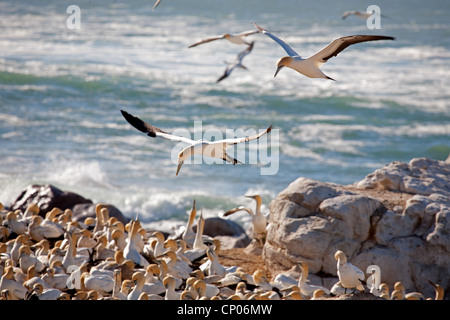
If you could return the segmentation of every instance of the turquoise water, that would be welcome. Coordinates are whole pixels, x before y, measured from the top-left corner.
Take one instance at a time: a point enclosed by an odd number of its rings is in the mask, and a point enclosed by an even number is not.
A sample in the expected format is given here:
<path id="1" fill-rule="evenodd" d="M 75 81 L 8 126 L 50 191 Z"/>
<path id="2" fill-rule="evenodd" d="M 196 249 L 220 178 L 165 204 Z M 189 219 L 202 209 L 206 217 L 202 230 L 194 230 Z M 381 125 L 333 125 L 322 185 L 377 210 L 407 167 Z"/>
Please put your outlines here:
<path id="1" fill-rule="evenodd" d="M 62 189 L 77 192 L 94 201 L 112 203 L 130 217 L 137 214 L 146 223 L 177 222 L 185 220 L 194 197 L 206 216 L 218 215 L 237 205 L 254 205 L 243 195 L 257 193 L 263 197 L 265 212 L 270 201 L 291 182 L 301 176 L 345 185 L 363 179 L 367 174 L 392 161 L 408 161 L 415 156 L 444 160 L 450 152 L 450 27 L 448 20 L 450 9 L 444 1 L 303 1 L 255 1 L 163 0 L 156 10 L 152 11 L 153 1 L 30 1 L 0 1 L 0 201 L 7 205 L 30 183 L 51 183 Z M 278 170 L 272 175 L 261 175 L 262 165 L 250 164 L 249 156 L 259 150 L 253 145 L 233 151 L 243 152 L 245 165 L 213 164 L 184 164 L 178 177 L 170 155 L 176 143 L 160 139 L 151 139 L 130 126 L 120 114 L 121 108 L 169 132 L 185 129 L 194 136 L 194 123 L 201 120 L 203 132 L 225 133 L 229 129 L 262 130 L 273 124 L 276 131 L 260 147 L 267 150 Z M 228 79 L 215 83 L 227 65 L 244 48 L 222 40 L 187 49 L 191 43 L 210 36 L 252 30 L 251 20 L 258 23 L 286 41 L 304 57 L 313 54 L 336 37 L 353 34 L 380 34 L 397 37 L 395 41 L 384 41 L 354 45 L 323 66 L 322 70 L 337 82 L 307 78 L 286 67 L 273 79 L 277 60 L 285 53 L 275 42 L 261 34 L 248 37 L 255 42 L 252 53 L 243 60 L 249 70 L 235 70 Z M 370 4 L 377 4 L 386 18 L 382 18 L 380 30 L 368 30 L 365 21 L 353 16 L 342 21 L 341 14 L 347 10 L 365 10 Z M 67 29 L 67 6 L 77 4 L 81 13 L 81 30 Z M 247 216 L 232 217 L 246 224 Z"/>

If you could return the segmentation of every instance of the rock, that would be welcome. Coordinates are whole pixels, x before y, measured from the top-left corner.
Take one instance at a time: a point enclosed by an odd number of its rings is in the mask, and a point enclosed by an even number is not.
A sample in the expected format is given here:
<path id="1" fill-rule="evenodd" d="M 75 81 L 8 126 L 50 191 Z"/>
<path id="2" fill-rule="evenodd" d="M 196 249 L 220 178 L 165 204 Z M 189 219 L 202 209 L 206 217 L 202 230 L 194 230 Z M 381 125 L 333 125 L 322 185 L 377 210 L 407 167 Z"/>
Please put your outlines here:
<path id="1" fill-rule="evenodd" d="M 302 178 L 295 180 L 270 203 L 270 221 L 266 242 L 263 249 L 263 259 L 270 269 L 283 271 L 291 269 L 297 261 L 302 260 L 309 264 L 311 275 L 316 274 L 325 283 L 336 277 L 337 273 L 334 253 L 338 250 L 344 251 L 351 262 L 364 272 L 369 265 L 376 264 L 381 268 L 381 281 L 386 283 L 392 288 L 395 282 L 402 281 L 407 291 L 420 291 L 427 297 L 434 297 L 434 291 L 428 280 L 438 283 L 448 292 L 450 288 L 450 184 L 450 163 L 423 158 L 416 158 L 407 163 L 394 162 L 370 174 L 364 179 L 352 185 L 345 186 Z"/>
<path id="2" fill-rule="evenodd" d="M 73 215 L 73 219 L 80 222 L 84 221 L 88 217 L 96 217 L 95 208 L 97 204 L 89 203 L 79 204 L 75 205 L 72 209 Z M 129 218 L 124 216 L 120 210 L 114 206 L 109 204 L 103 204 L 108 209 L 109 217 L 113 217 L 117 219 L 123 223 L 123 224 L 127 224 L 130 220 Z"/>
<path id="3" fill-rule="evenodd" d="M 416 158 L 411 160 L 408 164 L 396 161 L 374 172 L 361 181 L 357 183 L 357 187 L 361 189 L 374 189 L 379 188 L 388 190 L 397 191 L 428 196 L 434 193 L 438 193 L 450 197 L 450 167 L 447 162 L 423 158 Z"/>
<path id="4" fill-rule="evenodd" d="M 249 242 L 249 239 L 247 235 L 243 234 L 236 236 L 221 236 L 221 235 L 213 237 L 219 240 L 220 240 L 222 249 L 243 248 L 245 248 Z"/>
<path id="5" fill-rule="evenodd" d="M 217 217 L 205 218 L 205 222 L 203 234 L 212 237 L 218 238 L 221 242 L 224 248 L 242 248 L 247 246 L 251 241 L 245 231 L 240 225 L 235 222 Z M 192 228 L 196 233 L 196 225 Z"/>
<path id="6" fill-rule="evenodd" d="M 52 185 L 47 184 L 45 185 L 31 185 L 21 193 L 11 206 L 11 210 L 20 210 L 25 211 L 28 206 L 33 203 L 37 204 L 40 209 L 39 214 L 43 216 L 49 211 L 55 207 L 64 210 L 69 209 L 73 211 L 73 220 L 83 221 L 88 217 L 95 217 L 95 204 L 90 200 L 83 197 L 75 193 L 67 191 L 63 191 Z M 126 223 L 130 220 L 122 214 L 117 208 L 111 205 L 106 205 L 109 211 L 110 217 L 115 217 L 123 223 Z"/>
<path id="7" fill-rule="evenodd" d="M 11 206 L 11 210 L 20 210 L 25 211 L 30 204 L 35 203 L 40 209 L 40 215 L 44 216 L 47 212 L 56 207 L 62 210 L 71 209 L 78 204 L 90 204 L 93 202 L 75 193 L 63 191 L 54 186 L 49 184 L 43 185 L 30 185 L 21 193 Z"/>

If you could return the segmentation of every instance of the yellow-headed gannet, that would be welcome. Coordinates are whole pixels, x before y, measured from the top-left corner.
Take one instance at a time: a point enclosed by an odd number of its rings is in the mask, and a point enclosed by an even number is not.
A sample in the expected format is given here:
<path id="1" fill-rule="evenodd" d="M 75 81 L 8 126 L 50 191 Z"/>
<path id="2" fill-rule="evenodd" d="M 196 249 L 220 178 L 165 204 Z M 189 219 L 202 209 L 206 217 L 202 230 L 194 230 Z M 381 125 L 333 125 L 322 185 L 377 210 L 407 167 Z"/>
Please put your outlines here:
<path id="1" fill-rule="evenodd" d="M 83 272 L 81 275 L 81 290 L 87 291 L 94 290 L 104 296 L 108 295 L 108 293 L 112 293 L 114 286 L 114 277 L 106 274 L 101 274 L 99 273 L 95 274 L 91 274 L 88 272 Z"/>
<path id="2" fill-rule="evenodd" d="M 236 212 L 244 210 L 252 217 L 253 235 L 256 240 L 258 240 L 261 246 L 265 242 L 266 234 L 267 220 L 266 216 L 261 213 L 261 208 L 262 200 L 259 195 L 255 195 L 251 196 L 245 196 L 253 199 L 256 201 L 256 206 L 255 211 L 249 208 L 244 207 L 240 207 L 232 209 L 224 213 L 224 216 L 228 216 Z"/>
<path id="3" fill-rule="evenodd" d="M 203 217 L 202 210 L 198 219 L 196 232 L 193 246 L 193 250 L 205 250 L 209 247 L 203 242 L 203 234 L 204 230 L 205 220 Z"/>
<path id="4" fill-rule="evenodd" d="M 208 247 L 207 251 L 206 249 L 207 256 L 210 262 L 204 272 L 208 275 L 217 275 L 223 277 L 226 275 L 226 269 L 225 267 L 221 265 L 215 252 L 212 248 Z"/>
<path id="5" fill-rule="evenodd" d="M 224 39 L 229 41 L 234 44 L 245 44 L 250 45 L 250 43 L 246 41 L 245 41 L 244 37 L 261 32 L 258 30 L 250 30 L 252 31 L 248 31 L 242 32 L 238 34 L 231 34 L 227 33 L 223 34 L 223 35 L 210 37 L 197 42 L 189 46 L 189 48 L 191 48 L 197 46 L 201 44 L 210 42 L 212 41 Z"/>
<path id="6" fill-rule="evenodd" d="M 387 284 L 385 283 L 381 283 L 379 287 L 379 297 L 383 298 L 387 300 L 389 300 L 391 299 L 389 293 L 389 288 Z"/>
<path id="7" fill-rule="evenodd" d="M 166 289 L 165 296 L 165 300 L 180 300 L 181 292 L 176 291 L 176 278 L 170 275 L 167 275 L 163 280 L 163 284 Z"/>
<path id="8" fill-rule="evenodd" d="M 7 290 L 11 293 L 11 296 L 12 300 L 24 300 L 28 292 L 27 288 L 26 288 L 21 284 L 15 281 L 13 268 L 12 266 L 8 266 L 4 269 L 4 273 L 1 278 L 0 283 L 0 291 Z"/>
<path id="9" fill-rule="evenodd" d="M 346 292 L 346 289 L 355 288 L 361 291 L 365 291 L 362 282 L 365 278 L 364 272 L 349 262 L 347 262 L 347 258 L 344 252 L 338 249 L 335 254 L 334 258 L 338 261 L 337 264 L 337 274 L 339 278 L 341 285 L 345 288 L 343 292 Z"/>
<path id="10" fill-rule="evenodd" d="M 182 239 L 185 241 L 186 245 L 190 248 L 192 248 L 195 240 L 195 234 L 196 234 L 193 230 L 192 226 L 194 222 L 196 214 L 195 200 L 193 200 L 193 205 L 184 231 L 182 235 Z"/>
<path id="11" fill-rule="evenodd" d="M 225 70 L 222 76 L 218 78 L 216 82 L 219 82 L 228 77 L 235 68 L 241 68 L 247 71 L 247 67 L 242 64 L 242 62 L 243 58 L 251 52 L 253 48 L 254 42 L 251 42 L 245 50 L 241 51 L 233 62 L 229 63 L 227 63 L 228 65 Z"/>
<path id="12" fill-rule="evenodd" d="M 17 234 L 18 235 L 25 234 L 28 230 L 27 225 L 25 221 L 21 221 L 18 217 L 19 212 L 15 212 L 11 211 L 6 215 L 6 220 L 8 221 L 8 225 L 10 229 L 12 232 Z"/>
<path id="13" fill-rule="evenodd" d="M 127 300 L 138 300 L 142 292 L 144 292 L 145 278 L 143 272 L 138 271 L 133 274 L 132 279 L 133 284 L 134 282 L 134 287 L 127 297 Z"/>
<path id="14" fill-rule="evenodd" d="M 443 300 L 444 298 L 445 292 L 442 286 L 433 282 L 429 280 L 427 281 L 432 285 L 435 290 L 435 300 Z"/>
<path id="15" fill-rule="evenodd" d="M 45 266 L 42 262 L 37 259 L 31 252 L 31 248 L 27 245 L 23 245 L 19 250 L 19 265 L 22 270 L 23 273 L 27 273 L 28 269 L 30 266 L 34 266 L 37 273 L 38 272 L 39 273 L 44 270 Z"/>
<path id="16" fill-rule="evenodd" d="M 323 73 L 319 68 L 331 58 L 337 56 L 342 51 L 351 45 L 362 42 L 381 40 L 394 40 L 393 37 L 377 35 L 356 35 L 346 36 L 335 39 L 329 44 L 318 52 L 311 56 L 305 59 L 303 58 L 287 44 L 283 41 L 258 25 L 254 23 L 256 28 L 279 44 L 287 53 L 288 55 L 279 59 L 277 63 L 277 67 L 274 78 L 282 68 L 286 66 L 310 78 L 323 78 L 333 80 L 333 79 Z"/>
<path id="17" fill-rule="evenodd" d="M 238 160 L 231 157 L 226 153 L 226 150 L 239 143 L 247 142 L 253 140 L 259 139 L 263 135 L 271 131 L 272 125 L 261 133 L 250 136 L 240 138 L 226 139 L 214 141 L 199 140 L 195 141 L 185 137 L 177 136 L 167 133 L 156 127 L 143 121 L 137 117 L 131 115 L 125 111 L 121 110 L 122 114 L 129 123 L 135 128 L 151 137 L 158 137 L 174 141 L 184 142 L 190 145 L 186 147 L 179 152 L 177 159 L 178 164 L 176 174 L 177 175 L 186 159 L 195 154 L 202 154 L 205 156 L 222 159 L 233 164 L 240 163 Z"/>
<path id="18" fill-rule="evenodd" d="M 43 285 L 40 283 L 35 283 L 33 287 L 31 295 L 30 294 L 29 299 L 34 299 L 30 296 L 33 295 L 39 299 L 37 300 L 58 300 L 62 293 L 62 291 L 53 288 L 49 289 L 45 289 Z"/>
<path id="19" fill-rule="evenodd" d="M 306 262 L 301 261 L 298 263 L 302 271 L 298 281 L 298 286 L 303 296 L 310 298 L 312 298 L 316 290 L 321 290 L 325 292 L 325 294 L 329 295 L 330 294 L 330 290 L 322 286 L 316 285 L 312 285 L 306 282 L 308 277 L 309 271 L 309 267 Z"/>
<path id="20" fill-rule="evenodd" d="M 32 217 L 32 222 L 28 226 L 28 232 L 31 237 L 34 241 L 38 242 L 44 239 L 56 239 L 61 237 L 64 233 L 64 229 L 58 224 L 51 221 L 46 218 L 44 220 L 41 216 L 37 215 Z"/>
<path id="21" fill-rule="evenodd" d="M 206 298 L 210 299 L 214 296 L 218 295 L 220 293 L 220 289 L 215 285 L 205 283 L 205 281 L 201 280 L 196 280 L 193 285 L 193 286 L 196 291 L 198 295 L 198 300 L 202 297 L 206 297 Z"/>
<path id="22" fill-rule="evenodd" d="M 58 273 L 55 272 L 55 268 L 47 268 L 47 272 L 43 275 L 42 274 L 42 279 L 52 287 L 56 289 L 62 290 L 66 289 L 67 285 L 67 281 L 69 277 L 69 275 L 68 274 Z"/>
<path id="23" fill-rule="evenodd" d="M 405 300 L 403 299 L 410 300 L 425 300 L 425 298 L 422 293 L 416 292 L 408 292 L 407 294 L 404 286 L 402 282 L 399 281 L 394 284 L 394 290 L 392 294 L 394 297 L 393 299 L 391 296 L 392 300 L 398 299 L 396 300 Z M 396 292 L 401 292 L 399 293 Z"/>
<path id="24" fill-rule="evenodd" d="M 259 269 L 258 269 L 254 271 L 253 276 L 253 280 L 256 286 L 265 291 L 270 291 L 274 288 L 273 287 L 267 279 L 266 274 L 263 270 Z"/>
<path id="25" fill-rule="evenodd" d="M 131 228 L 128 234 L 127 244 L 124 250 L 123 254 L 125 259 L 130 260 L 139 265 L 146 268 L 150 264 L 144 257 L 141 253 L 142 249 L 138 246 L 139 238 L 142 239 L 138 231 L 139 231 L 140 225 L 139 220 L 133 220 L 131 223 Z"/>

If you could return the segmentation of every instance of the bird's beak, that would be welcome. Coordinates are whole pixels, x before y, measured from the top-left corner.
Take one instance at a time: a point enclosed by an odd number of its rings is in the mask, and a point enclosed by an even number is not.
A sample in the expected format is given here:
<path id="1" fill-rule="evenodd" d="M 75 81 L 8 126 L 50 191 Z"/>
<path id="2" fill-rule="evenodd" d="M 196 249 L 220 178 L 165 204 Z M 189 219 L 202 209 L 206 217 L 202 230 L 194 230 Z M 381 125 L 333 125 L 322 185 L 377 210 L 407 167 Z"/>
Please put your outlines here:
<path id="1" fill-rule="evenodd" d="M 274 79 L 276 77 L 278 73 L 278 72 L 285 66 L 282 65 L 278 66 L 274 75 Z"/>
<path id="2" fill-rule="evenodd" d="M 178 164 L 176 173 L 176 177 L 178 175 L 182 165 L 183 165 L 184 161 L 180 161 Z"/>

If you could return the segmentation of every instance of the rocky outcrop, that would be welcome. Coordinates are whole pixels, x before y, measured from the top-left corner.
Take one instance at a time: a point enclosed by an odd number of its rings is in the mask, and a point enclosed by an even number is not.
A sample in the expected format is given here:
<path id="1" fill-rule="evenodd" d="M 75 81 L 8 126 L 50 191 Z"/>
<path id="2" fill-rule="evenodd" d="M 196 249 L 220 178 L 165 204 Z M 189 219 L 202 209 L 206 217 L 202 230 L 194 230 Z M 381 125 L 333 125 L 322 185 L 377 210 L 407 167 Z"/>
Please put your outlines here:
<path id="1" fill-rule="evenodd" d="M 63 191 L 54 186 L 49 184 L 43 185 L 30 185 L 23 191 L 19 195 L 11 206 L 10 210 L 20 210 L 24 212 L 29 205 L 33 203 L 39 207 L 41 215 L 45 216 L 46 213 L 56 207 L 62 210 L 71 209 L 77 204 L 87 203 L 91 204 L 93 202 L 75 193 Z"/>
<path id="2" fill-rule="evenodd" d="M 96 217 L 95 209 L 97 204 L 91 203 L 83 203 L 75 205 L 72 209 L 74 220 L 80 221 L 84 221 L 88 217 Z M 122 214 L 122 212 L 116 207 L 110 204 L 103 204 L 103 207 L 107 208 L 109 217 L 114 217 L 120 221 L 124 224 L 129 223 L 130 219 Z"/>
<path id="3" fill-rule="evenodd" d="M 337 281 L 334 254 L 338 249 L 344 251 L 350 261 L 364 271 L 371 265 L 378 265 L 381 269 L 381 281 L 386 283 L 392 288 L 395 282 L 400 281 L 404 284 L 407 291 L 420 291 L 428 297 L 434 297 L 434 291 L 428 280 L 438 283 L 449 291 L 450 283 L 450 163 L 423 158 L 416 158 L 407 163 L 394 162 L 370 174 L 364 179 L 352 185 L 346 186 L 303 178 L 299 178 L 282 191 L 270 204 L 270 223 L 268 229 L 267 240 L 263 249 L 263 259 L 268 267 L 280 270 L 292 269 L 296 262 L 302 260 L 308 263 L 312 277 L 319 276 L 323 285 L 330 287 Z"/>
<path id="4" fill-rule="evenodd" d="M 240 225 L 235 222 L 217 217 L 211 217 L 205 219 L 204 231 L 203 232 L 204 234 L 215 238 L 221 241 L 221 247 L 225 249 L 236 248 L 243 248 L 247 246 L 251 241 L 245 231 Z M 196 225 L 192 228 L 196 233 Z"/>
<path id="5" fill-rule="evenodd" d="M 90 200 L 70 191 L 64 191 L 50 184 L 46 184 L 44 185 L 30 185 L 23 191 L 20 194 L 12 204 L 9 210 L 21 210 L 23 213 L 29 205 L 33 203 L 39 207 L 39 214 L 45 216 L 46 213 L 54 208 L 58 208 L 62 210 L 70 209 L 73 213 L 73 217 L 75 220 L 82 221 L 88 217 L 95 217 L 95 204 Z M 122 214 L 119 209 L 111 205 L 106 205 L 108 209 L 110 217 L 115 217 L 123 223 L 126 223 L 130 220 Z"/>

